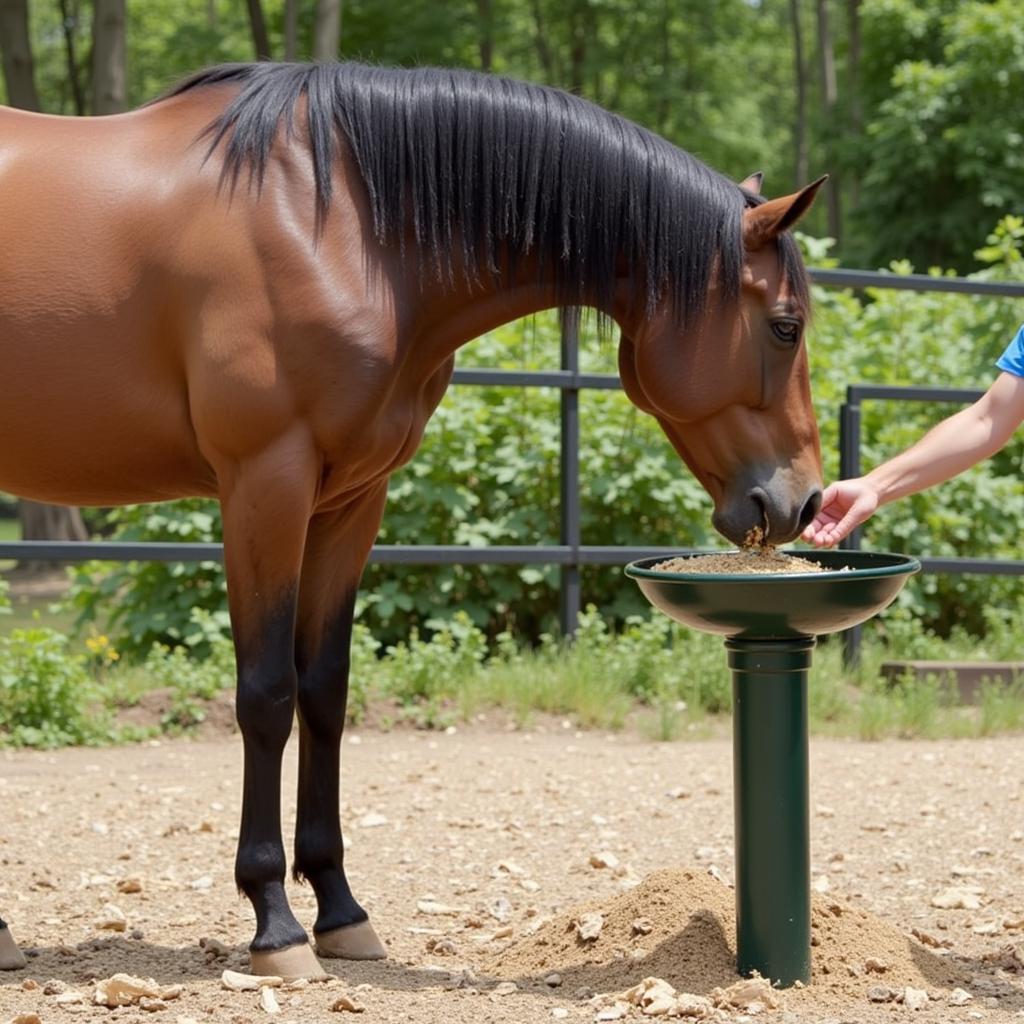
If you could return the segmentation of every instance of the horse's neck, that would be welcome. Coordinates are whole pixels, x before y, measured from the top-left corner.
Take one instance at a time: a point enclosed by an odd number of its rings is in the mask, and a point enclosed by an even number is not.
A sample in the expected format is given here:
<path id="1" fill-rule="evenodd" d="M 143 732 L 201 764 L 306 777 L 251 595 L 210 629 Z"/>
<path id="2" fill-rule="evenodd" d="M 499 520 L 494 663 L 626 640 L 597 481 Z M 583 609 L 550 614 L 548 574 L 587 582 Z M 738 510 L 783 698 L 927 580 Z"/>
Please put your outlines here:
<path id="1" fill-rule="evenodd" d="M 533 260 L 524 260 L 512 280 L 507 275 L 497 282 L 488 280 L 472 286 L 459 281 L 453 286 L 444 287 L 440 284 L 420 288 L 416 305 L 418 325 L 414 330 L 418 342 L 446 355 L 452 354 L 463 345 L 488 332 L 513 321 L 565 304 L 553 281 L 540 278 Z M 631 293 L 628 281 L 623 280 L 618 287 L 614 301 L 600 311 L 627 329 L 628 311 Z M 586 305 L 591 303 L 568 303 Z"/>

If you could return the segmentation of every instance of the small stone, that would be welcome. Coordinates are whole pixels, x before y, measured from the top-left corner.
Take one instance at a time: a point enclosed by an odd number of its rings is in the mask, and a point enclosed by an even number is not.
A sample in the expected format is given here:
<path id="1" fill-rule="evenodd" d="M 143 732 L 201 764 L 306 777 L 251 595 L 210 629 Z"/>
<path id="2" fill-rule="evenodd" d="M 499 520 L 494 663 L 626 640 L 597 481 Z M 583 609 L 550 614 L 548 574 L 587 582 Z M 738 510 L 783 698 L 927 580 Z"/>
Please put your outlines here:
<path id="1" fill-rule="evenodd" d="M 503 875 L 521 876 L 525 875 L 524 869 L 511 860 L 501 860 L 491 872 L 492 877 L 499 877 Z"/>
<path id="2" fill-rule="evenodd" d="M 625 1017 L 629 1011 L 629 1004 L 619 1001 L 611 1005 L 600 1010 L 595 1017 L 595 1021 L 599 1022 L 603 1022 L 619 1020 Z"/>
<path id="3" fill-rule="evenodd" d="M 908 986 L 904 989 L 902 1001 L 905 1006 L 911 1010 L 919 1010 L 925 1007 L 930 1000 L 926 991 L 914 988 Z"/>
<path id="4" fill-rule="evenodd" d="M 467 908 L 448 905 L 432 899 L 422 899 L 417 902 L 417 911 L 422 914 L 436 916 L 454 916 L 466 912 Z"/>
<path id="5" fill-rule="evenodd" d="M 551 1010 L 551 1016 L 556 1019 L 563 1020 L 569 1016 L 569 1011 L 562 1007 L 556 1007 Z"/>
<path id="6" fill-rule="evenodd" d="M 613 870 L 619 866 L 619 860 L 613 853 L 606 851 L 590 854 L 589 862 L 590 866 L 596 869 L 609 869 Z"/>
<path id="7" fill-rule="evenodd" d="M 204 951 L 208 962 L 218 959 L 224 959 L 228 957 L 232 951 L 230 947 L 215 938 L 209 937 L 201 937 L 199 940 L 199 945 Z"/>
<path id="8" fill-rule="evenodd" d="M 263 987 L 280 987 L 283 983 L 283 978 L 276 976 L 259 976 L 241 973 L 229 970 L 224 970 L 221 977 L 223 987 L 232 991 L 255 991 Z"/>
<path id="9" fill-rule="evenodd" d="M 976 886 L 963 886 L 961 887 L 950 887 L 934 895 L 931 900 L 931 906 L 941 909 L 980 909 L 981 905 L 980 898 L 983 890 Z"/>
<path id="10" fill-rule="evenodd" d="M 84 998 L 81 992 L 73 990 L 68 990 L 61 993 L 55 997 L 55 1002 L 60 1005 L 66 1005 L 80 1003 L 84 1002 Z"/>
<path id="11" fill-rule="evenodd" d="M 276 1014 L 280 1013 L 280 1006 L 272 988 L 266 987 L 261 989 L 259 1000 L 261 1008 L 268 1014 Z"/>
<path id="12" fill-rule="evenodd" d="M 62 981 L 58 979 L 50 979 L 43 985 L 43 994 L 48 996 L 63 993 L 66 989 L 66 984 Z"/>
<path id="13" fill-rule="evenodd" d="M 513 909 L 510 901 L 505 896 L 499 896 L 488 904 L 487 909 L 487 913 L 494 919 L 503 924 L 507 923 L 511 918 Z"/>
<path id="14" fill-rule="evenodd" d="M 885 961 L 875 957 L 870 957 L 865 960 L 864 965 L 865 970 L 870 973 L 884 974 L 889 968 L 889 964 Z"/>
<path id="15" fill-rule="evenodd" d="M 41 1024 L 41 1021 L 38 1015 L 34 1013 L 23 1013 L 14 1017 L 10 1024 Z"/>
<path id="16" fill-rule="evenodd" d="M 562 976 L 556 972 L 552 972 L 544 977 L 544 983 L 552 988 L 561 986 L 562 982 Z"/>
<path id="17" fill-rule="evenodd" d="M 385 815 L 374 812 L 363 815 L 357 822 L 358 826 L 362 828 L 371 828 L 380 827 L 388 824 L 388 820 Z"/>
<path id="18" fill-rule="evenodd" d="M 653 930 L 653 923 L 647 917 L 635 918 L 631 923 L 631 934 L 634 936 L 650 934 Z"/>
<path id="19" fill-rule="evenodd" d="M 108 930 L 118 932 L 124 932 L 127 928 L 127 917 L 121 909 L 113 904 L 105 904 L 101 910 L 100 914 L 93 925 L 100 930 Z"/>
<path id="20" fill-rule="evenodd" d="M 361 1013 L 365 1011 L 365 1007 L 347 995 L 342 995 L 331 1004 L 330 1010 L 336 1012 L 344 1012 Z"/>
<path id="21" fill-rule="evenodd" d="M 885 986 L 876 985 L 868 988 L 866 995 L 868 1000 L 875 1003 L 881 1003 L 890 1002 L 895 999 L 896 993 Z"/>
<path id="22" fill-rule="evenodd" d="M 492 991 L 492 994 L 496 996 L 506 996 L 514 993 L 518 991 L 518 986 L 515 982 L 509 981 L 499 983 Z"/>
<path id="23" fill-rule="evenodd" d="M 213 884 L 213 879 L 209 876 L 202 876 L 189 883 L 191 889 L 198 891 L 206 891 L 212 888 Z"/>
<path id="24" fill-rule="evenodd" d="M 149 997 L 142 997 L 139 1001 L 139 1006 L 143 1011 L 150 1012 L 159 1012 L 167 1009 L 167 1003 L 163 1000 L 159 998 Z"/>
<path id="25" fill-rule="evenodd" d="M 511 925 L 506 925 L 497 929 L 494 934 L 493 938 L 497 940 L 511 938 L 515 932 Z"/>
<path id="26" fill-rule="evenodd" d="M 427 939 L 426 948 L 427 952 L 440 956 L 453 956 L 457 954 L 457 949 L 453 940 L 449 937 L 441 937 Z"/>
<path id="27" fill-rule="evenodd" d="M 918 928 L 913 928 L 911 934 L 924 945 L 934 948 L 947 948 L 952 945 L 952 941 L 940 939 Z"/>
<path id="28" fill-rule="evenodd" d="M 40 985 L 35 979 L 27 978 L 22 982 L 21 987 L 23 991 L 31 991 L 39 989 Z"/>
<path id="29" fill-rule="evenodd" d="M 118 881 L 117 886 L 118 891 L 125 894 L 136 894 L 142 892 L 142 885 L 140 880 L 136 878 L 126 878 Z"/>
<path id="30" fill-rule="evenodd" d="M 973 1000 L 973 996 L 970 992 L 958 987 L 953 989 L 948 998 L 949 1004 L 955 1006 L 965 1006 Z"/>
<path id="31" fill-rule="evenodd" d="M 594 912 L 583 914 L 575 923 L 578 935 L 581 941 L 587 942 L 596 940 L 599 937 L 604 924 L 603 916 L 599 913 Z"/>

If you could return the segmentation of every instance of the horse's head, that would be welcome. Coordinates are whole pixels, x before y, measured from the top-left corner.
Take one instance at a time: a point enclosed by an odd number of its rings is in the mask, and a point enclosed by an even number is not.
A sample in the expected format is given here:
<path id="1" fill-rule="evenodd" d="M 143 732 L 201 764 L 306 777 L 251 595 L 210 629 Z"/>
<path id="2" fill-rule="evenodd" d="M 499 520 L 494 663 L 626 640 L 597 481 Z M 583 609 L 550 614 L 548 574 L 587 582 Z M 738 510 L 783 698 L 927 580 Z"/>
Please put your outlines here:
<path id="1" fill-rule="evenodd" d="M 795 538 L 819 508 L 821 494 L 821 467 L 819 437 L 811 402 L 807 354 L 803 341 L 808 309 L 804 271 L 792 240 L 782 235 L 808 210 L 822 179 L 792 195 L 764 202 L 754 197 L 742 215 L 743 261 L 738 296 L 728 295 L 712 280 L 705 311 L 682 336 L 668 314 L 645 319 L 628 338 L 624 333 L 619 354 L 620 374 L 627 394 L 634 403 L 657 418 L 670 441 L 714 500 L 713 524 L 728 540 L 742 544 L 752 529 L 760 527 L 774 544 Z M 759 192 L 759 174 L 742 183 L 749 193 Z"/>

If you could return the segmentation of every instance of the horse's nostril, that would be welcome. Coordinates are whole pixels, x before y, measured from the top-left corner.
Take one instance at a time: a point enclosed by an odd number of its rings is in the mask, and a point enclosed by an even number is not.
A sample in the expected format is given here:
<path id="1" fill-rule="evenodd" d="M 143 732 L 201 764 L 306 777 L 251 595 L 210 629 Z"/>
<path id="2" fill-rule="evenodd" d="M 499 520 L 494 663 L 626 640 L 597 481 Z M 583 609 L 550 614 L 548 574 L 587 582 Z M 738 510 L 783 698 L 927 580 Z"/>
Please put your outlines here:
<path id="1" fill-rule="evenodd" d="M 800 514 L 798 531 L 802 531 L 812 520 L 820 508 L 822 497 L 822 491 L 819 489 L 815 489 L 805 503 Z"/>

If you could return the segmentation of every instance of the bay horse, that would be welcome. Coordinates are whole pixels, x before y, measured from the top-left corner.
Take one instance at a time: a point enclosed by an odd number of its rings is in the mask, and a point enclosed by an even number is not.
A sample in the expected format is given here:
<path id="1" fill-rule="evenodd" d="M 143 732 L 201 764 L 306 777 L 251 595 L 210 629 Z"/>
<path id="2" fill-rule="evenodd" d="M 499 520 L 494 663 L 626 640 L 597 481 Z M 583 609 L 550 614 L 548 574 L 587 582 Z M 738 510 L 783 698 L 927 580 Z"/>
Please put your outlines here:
<path id="1" fill-rule="evenodd" d="M 0 109 L 0 489 L 41 502 L 104 506 L 201 495 L 220 499 L 237 671 L 237 716 L 243 739 L 244 781 L 235 878 L 256 911 L 251 970 L 293 977 L 323 970 L 286 897 L 280 798 L 282 752 L 297 712 L 300 743 L 293 876 L 310 882 L 316 896 L 315 949 L 325 957 L 378 958 L 386 952 L 345 878 L 339 810 L 339 746 L 345 714 L 349 644 L 357 586 L 382 518 L 389 475 L 412 456 L 449 381 L 458 347 L 491 328 L 546 308 L 591 308 L 620 327 L 619 372 L 629 399 L 658 420 L 677 452 L 714 499 L 714 525 L 733 542 L 759 526 L 777 543 L 796 537 L 819 506 L 821 463 L 803 337 L 810 306 L 806 272 L 789 229 L 809 207 L 821 181 L 774 201 L 759 196 L 759 175 L 734 183 L 653 133 L 563 91 L 466 71 L 335 64 L 231 64 L 201 71 L 138 110 L 104 118 L 67 118 Z M 1 927 L 0 968 L 24 963 L 8 928 Z"/>

